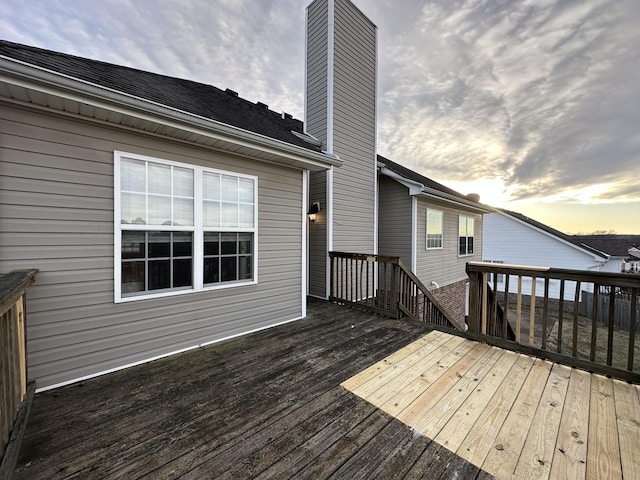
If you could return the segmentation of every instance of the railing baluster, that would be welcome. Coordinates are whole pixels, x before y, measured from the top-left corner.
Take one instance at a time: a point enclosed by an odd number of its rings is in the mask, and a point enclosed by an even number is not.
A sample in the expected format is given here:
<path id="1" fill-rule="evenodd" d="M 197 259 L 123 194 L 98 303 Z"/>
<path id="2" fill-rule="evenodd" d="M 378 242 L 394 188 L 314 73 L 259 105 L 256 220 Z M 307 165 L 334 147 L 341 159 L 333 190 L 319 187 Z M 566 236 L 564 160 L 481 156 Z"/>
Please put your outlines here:
<path id="1" fill-rule="evenodd" d="M 505 306 L 503 316 L 503 325 L 502 338 L 508 338 L 508 322 L 509 300 L 509 283 L 510 275 L 506 273 L 505 277 L 505 281 L 504 302 Z"/>
<path id="2" fill-rule="evenodd" d="M 529 329 L 529 345 L 534 347 L 535 335 L 535 320 L 536 298 L 536 287 L 537 279 L 534 275 L 531 280 L 530 312 Z"/>
<path id="3" fill-rule="evenodd" d="M 562 342 L 563 324 L 564 302 L 565 280 L 561 278 L 559 297 L 559 311 L 558 318 L 557 341 L 557 352 L 561 354 L 562 348 Z"/>
<path id="4" fill-rule="evenodd" d="M 541 348 L 546 351 L 547 329 L 548 316 L 549 300 L 549 278 L 545 278 L 544 296 L 543 305 L 542 335 L 541 344 Z"/>
<path id="5" fill-rule="evenodd" d="M 521 344 L 521 322 L 522 300 L 522 275 L 518 275 L 518 287 L 516 305 L 516 342 Z"/>
<path id="6" fill-rule="evenodd" d="M 594 288 L 593 303 L 592 328 L 591 333 L 591 339 L 590 354 L 589 358 L 591 362 L 595 361 L 596 350 L 597 342 L 597 326 L 598 312 L 599 284 L 594 283 L 593 290 Z"/>
<path id="7" fill-rule="evenodd" d="M 636 327 L 637 321 L 637 304 L 638 288 L 631 288 L 631 302 L 630 321 L 629 344 L 627 369 L 633 372 L 634 360 L 635 338 Z"/>
<path id="8" fill-rule="evenodd" d="M 608 330 L 607 345 L 607 365 L 610 366 L 612 365 L 613 353 L 613 332 L 615 315 L 615 311 L 616 295 L 615 288 L 612 284 L 610 287 L 609 304 Z"/>
<path id="9" fill-rule="evenodd" d="M 488 274 L 484 271 L 482 274 L 482 297 L 481 310 L 482 314 L 481 319 L 481 333 L 485 335 L 487 334 L 487 309 L 488 283 L 487 278 Z"/>
<path id="10" fill-rule="evenodd" d="M 577 358 L 578 334 L 579 310 L 581 284 L 580 280 L 576 282 L 574 297 L 574 303 L 572 339 L 572 356 Z"/>

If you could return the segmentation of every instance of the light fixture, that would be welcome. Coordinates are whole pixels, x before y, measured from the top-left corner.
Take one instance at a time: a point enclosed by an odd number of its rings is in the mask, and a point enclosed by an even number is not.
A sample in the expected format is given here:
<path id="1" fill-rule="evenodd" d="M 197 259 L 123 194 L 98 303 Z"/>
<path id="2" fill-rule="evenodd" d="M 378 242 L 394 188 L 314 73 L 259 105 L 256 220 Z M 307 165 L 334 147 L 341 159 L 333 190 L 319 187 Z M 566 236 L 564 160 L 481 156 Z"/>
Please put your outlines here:
<path id="1" fill-rule="evenodd" d="M 316 202 L 312 203 L 311 207 L 308 212 L 308 215 L 309 219 L 312 223 L 315 222 L 317 214 L 320 210 L 320 204 L 319 202 Z"/>

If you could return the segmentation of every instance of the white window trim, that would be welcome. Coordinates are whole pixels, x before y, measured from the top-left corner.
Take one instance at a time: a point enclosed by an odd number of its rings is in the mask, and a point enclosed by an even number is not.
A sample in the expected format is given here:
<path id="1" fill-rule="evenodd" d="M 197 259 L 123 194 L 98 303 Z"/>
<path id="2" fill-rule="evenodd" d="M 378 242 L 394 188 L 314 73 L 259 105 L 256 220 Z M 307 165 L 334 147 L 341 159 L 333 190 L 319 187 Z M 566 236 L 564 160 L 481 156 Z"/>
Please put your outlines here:
<path id="1" fill-rule="evenodd" d="M 444 212 L 440 210 L 429 208 L 427 208 L 425 215 L 425 249 L 430 251 L 431 250 L 442 250 L 444 247 Z M 441 245 L 438 247 L 429 247 L 428 242 L 428 237 L 429 233 L 428 226 L 428 218 L 429 212 L 437 212 L 441 214 Z"/>
<path id="2" fill-rule="evenodd" d="M 241 173 L 223 170 L 120 151 L 114 151 L 114 303 L 121 303 L 167 297 L 203 291 L 210 291 L 258 284 L 258 258 L 259 244 L 258 234 L 259 230 L 258 211 L 258 177 Z M 167 230 L 174 231 L 193 231 L 193 288 L 183 288 L 155 293 L 147 293 L 139 295 L 123 297 L 121 289 L 121 248 L 122 230 L 150 231 L 149 225 L 128 225 L 123 229 L 121 222 L 121 200 L 120 196 L 121 188 L 120 179 L 122 158 L 147 161 L 194 170 L 194 226 L 183 227 L 173 226 Z M 254 228 L 219 227 L 213 228 L 203 226 L 203 196 L 202 185 L 204 172 L 233 176 L 254 180 Z M 205 231 L 249 233 L 253 233 L 253 278 L 249 280 L 241 280 L 205 286 L 203 282 L 204 250 L 203 240 Z M 156 230 L 156 226 L 152 226 L 151 230 Z"/>
<path id="3" fill-rule="evenodd" d="M 475 231 L 475 217 L 468 215 L 458 215 L 458 243 L 456 247 L 458 253 L 458 257 L 470 257 L 475 255 L 476 244 L 475 239 L 476 238 Z M 473 228 L 474 234 L 471 236 L 474 240 L 474 252 L 470 253 L 460 254 L 459 241 L 461 237 L 459 229 L 460 218 L 471 219 L 473 222 Z M 464 237 L 469 238 L 469 234 Z"/>

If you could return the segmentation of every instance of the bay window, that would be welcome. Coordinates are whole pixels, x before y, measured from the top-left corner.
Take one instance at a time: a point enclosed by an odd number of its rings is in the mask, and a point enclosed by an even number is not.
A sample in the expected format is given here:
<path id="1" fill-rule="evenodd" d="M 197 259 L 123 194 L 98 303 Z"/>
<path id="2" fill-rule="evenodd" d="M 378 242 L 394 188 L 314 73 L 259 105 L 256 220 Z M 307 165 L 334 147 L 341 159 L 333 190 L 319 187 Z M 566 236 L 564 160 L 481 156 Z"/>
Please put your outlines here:
<path id="1" fill-rule="evenodd" d="M 250 176 L 120 152 L 115 152 L 115 299 L 119 301 L 251 283 L 255 283 L 256 242 L 257 178 Z"/>

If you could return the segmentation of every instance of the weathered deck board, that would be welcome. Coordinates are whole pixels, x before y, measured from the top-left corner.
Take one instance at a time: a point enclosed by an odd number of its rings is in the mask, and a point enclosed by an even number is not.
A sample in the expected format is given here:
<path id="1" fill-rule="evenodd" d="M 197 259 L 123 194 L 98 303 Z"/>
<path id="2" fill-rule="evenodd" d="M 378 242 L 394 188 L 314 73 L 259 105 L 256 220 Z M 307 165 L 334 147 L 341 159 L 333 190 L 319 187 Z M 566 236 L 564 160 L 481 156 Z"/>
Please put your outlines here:
<path id="1" fill-rule="evenodd" d="M 36 394 L 16 474 L 17 479 L 100 478 L 315 478 L 343 478 L 344 473 L 356 478 L 434 478 L 455 473 L 461 478 L 490 478 L 485 472 L 339 386 L 346 380 L 388 356 L 398 362 L 419 348 L 412 346 L 401 353 L 396 353 L 430 331 L 423 323 L 391 320 L 322 302 L 314 302 L 309 306 L 308 318 L 62 388 Z"/>
<path id="2" fill-rule="evenodd" d="M 482 466 L 484 472 L 472 475 L 489 476 L 504 479 L 555 479 L 638 478 L 640 459 L 637 449 L 640 444 L 640 387 L 581 371 L 565 366 L 465 340 L 448 349 L 446 342 L 430 354 L 427 364 L 418 369 L 419 362 L 408 368 L 394 368 L 393 361 L 384 362 L 385 380 L 374 389 L 354 389 L 354 393 L 367 393 L 363 398 L 402 421 L 415 432 L 434 439 L 433 443 L 441 445 L 441 452 L 448 450 L 458 452 L 452 463 L 469 460 L 454 473 L 458 476 L 470 464 Z M 431 457 L 428 463 L 433 478 L 449 474 L 437 458 Z M 423 454 L 404 478 L 413 478 L 424 459 Z M 429 447 L 429 456 L 437 451 Z M 393 374 L 399 379 L 400 390 Z"/>

